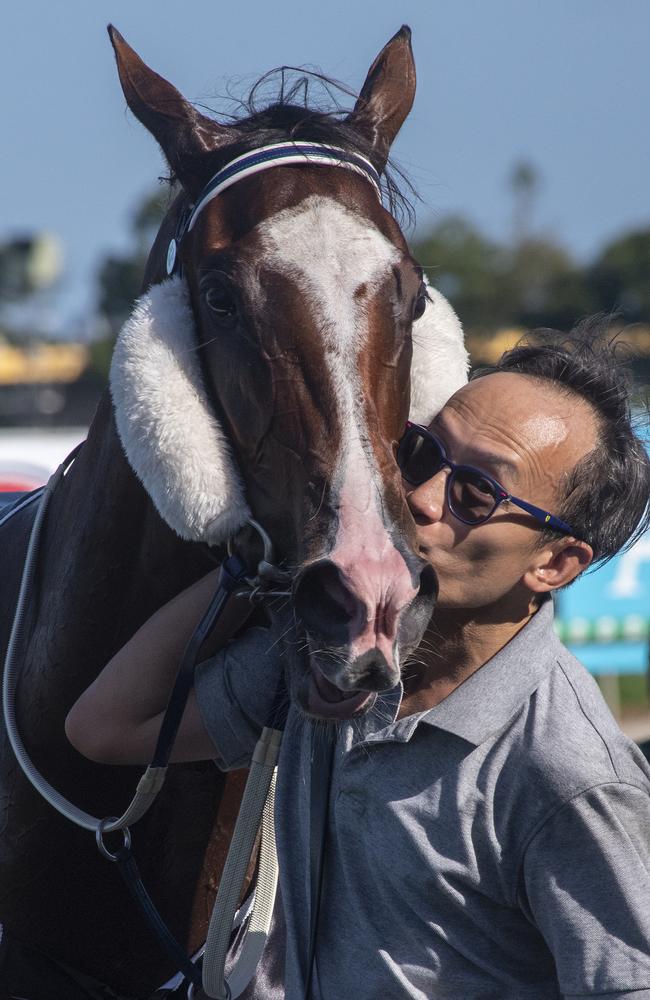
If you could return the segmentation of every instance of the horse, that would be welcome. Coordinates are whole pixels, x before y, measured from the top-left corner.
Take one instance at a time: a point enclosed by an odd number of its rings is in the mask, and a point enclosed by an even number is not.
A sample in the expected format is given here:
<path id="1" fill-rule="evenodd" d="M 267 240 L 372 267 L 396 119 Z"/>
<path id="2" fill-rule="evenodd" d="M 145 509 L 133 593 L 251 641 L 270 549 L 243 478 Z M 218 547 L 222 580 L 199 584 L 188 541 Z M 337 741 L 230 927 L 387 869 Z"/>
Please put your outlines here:
<path id="1" fill-rule="evenodd" d="M 122 810 L 136 781 L 133 768 L 95 765 L 75 752 L 64 736 L 64 721 L 72 704 L 124 642 L 165 602 L 214 567 L 215 547 L 236 534 L 243 554 L 254 549 L 244 527 L 251 512 L 273 541 L 278 563 L 292 576 L 291 604 L 306 632 L 305 650 L 292 665 L 291 695 L 307 712 L 331 719 L 362 709 L 374 693 L 395 684 L 404 654 L 418 642 L 434 598 L 435 582 L 423 572 L 393 453 L 408 414 L 425 419 L 465 380 L 466 358 L 459 325 L 442 297 L 427 286 L 394 216 L 377 194 L 390 149 L 415 97 L 415 71 L 408 28 L 402 27 L 374 60 L 352 111 L 336 116 L 280 100 L 225 125 L 197 111 L 174 87 L 147 66 L 114 28 L 108 27 L 128 108 L 159 142 L 179 187 L 156 236 L 144 275 L 142 300 L 118 342 L 109 390 L 102 397 L 85 443 L 51 499 L 28 608 L 16 710 L 24 740 L 35 764 L 61 793 L 100 816 Z M 0 916 L 5 934 L 46 967 L 36 1000 L 53 997 L 49 976 L 65 967 L 131 997 L 147 997 L 175 971 L 147 929 L 112 867 L 100 858 L 90 835 L 68 823 L 41 799 L 23 776 L 3 734 L 1 761 Z M 202 944 L 242 785 L 241 773 L 226 779 L 208 762 L 173 767 L 157 803 L 133 830 L 134 849 L 151 895 L 177 938 L 191 953 Z M 31 503 L 2 525 L 1 647 L 6 642 L 36 506 Z M 205 187 L 231 163 L 271 150 L 275 160 L 238 177 L 215 195 Z M 277 162 L 278 149 L 302 149 L 295 158 Z M 173 344 L 176 334 L 191 337 L 182 350 Z"/>

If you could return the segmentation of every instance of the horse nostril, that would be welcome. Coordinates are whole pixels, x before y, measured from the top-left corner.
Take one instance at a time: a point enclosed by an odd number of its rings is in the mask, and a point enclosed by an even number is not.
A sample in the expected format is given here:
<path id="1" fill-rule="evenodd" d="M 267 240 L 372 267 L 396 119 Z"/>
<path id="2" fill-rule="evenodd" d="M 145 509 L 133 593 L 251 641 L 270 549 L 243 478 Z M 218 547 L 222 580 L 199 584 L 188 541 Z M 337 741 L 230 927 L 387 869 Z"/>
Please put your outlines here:
<path id="1" fill-rule="evenodd" d="M 380 650 L 370 650 L 358 657 L 354 664 L 355 670 L 354 686 L 359 689 L 379 692 L 392 689 L 399 680 L 399 671 L 396 667 L 389 664 Z"/>
<path id="2" fill-rule="evenodd" d="M 321 560 L 308 567 L 300 573 L 294 586 L 294 602 L 296 611 L 308 631 L 337 644 L 343 644 L 349 641 L 351 623 L 365 614 L 365 608 L 353 593 L 348 589 L 337 566 L 328 560 Z"/>
<path id="3" fill-rule="evenodd" d="M 418 595 L 424 597 L 432 597 L 437 600 L 438 590 L 438 579 L 433 567 L 427 564 L 421 571 L 420 576 L 420 583 Z"/>

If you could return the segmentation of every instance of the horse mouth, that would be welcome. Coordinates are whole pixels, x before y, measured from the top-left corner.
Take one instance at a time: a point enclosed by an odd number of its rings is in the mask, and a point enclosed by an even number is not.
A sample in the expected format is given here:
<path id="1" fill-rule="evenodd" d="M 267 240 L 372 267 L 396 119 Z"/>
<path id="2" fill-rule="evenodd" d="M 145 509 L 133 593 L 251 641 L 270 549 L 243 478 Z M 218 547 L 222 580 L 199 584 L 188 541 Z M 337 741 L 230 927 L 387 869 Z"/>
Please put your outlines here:
<path id="1" fill-rule="evenodd" d="M 328 680 L 323 674 L 315 663 L 310 663 L 305 695 L 302 706 L 307 715 L 313 718 L 329 721 L 341 721 L 348 720 L 363 714 L 369 710 L 375 702 L 376 696 L 375 692 L 364 690 L 343 691 Z"/>

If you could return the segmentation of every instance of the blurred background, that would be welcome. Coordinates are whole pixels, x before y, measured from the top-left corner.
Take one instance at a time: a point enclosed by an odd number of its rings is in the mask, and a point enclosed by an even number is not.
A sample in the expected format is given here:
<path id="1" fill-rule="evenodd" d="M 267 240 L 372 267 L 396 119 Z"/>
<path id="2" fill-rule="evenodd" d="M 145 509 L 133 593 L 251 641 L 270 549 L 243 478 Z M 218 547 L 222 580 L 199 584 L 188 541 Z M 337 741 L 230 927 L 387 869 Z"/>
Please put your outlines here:
<path id="1" fill-rule="evenodd" d="M 111 20 L 148 63 L 194 101 L 223 113 L 267 70 L 284 64 L 319 69 L 358 90 L 375 55 L 403 21 L 411 25 L 418 72 L 417 103 L 392 152 L 417 191 L 415 224 L 407 234 L 431 281 L 453 302 L 465 326 L 473 365 L 493 361 L 527 330 L 540 325 L 566 329 L 591 312 L 604 312 L 634 352 L 635 403 L 641 427 L 650 379 L 650 78 L 647 67 L 650 7 L 645 0 L 526 0 L 460 0 L 426 4 L 418 0 L 361 0 L 323 4 L 293 0 L 237 6 L 190 0 L 181 8 L 168 0 L 67 0 L 65 7 L 40 0 L 27 0 L 4 9 L 1 69 L 4 96 L 0 197 L 0 498 L 38 486 L 85 432 L 105 383 L 114 339 L 139 292 L 143 264 L 168 195 L 158 179 L 166 169 L 155 143 L 126 110 L 104 26 Z M 598 678 L 614 711 L 636 739 L 650 738 L 648 627 L 650 614 L 650 538 L 645 537 L 634 549 L 559 596 L 558 625 L 561 635 Z"/>

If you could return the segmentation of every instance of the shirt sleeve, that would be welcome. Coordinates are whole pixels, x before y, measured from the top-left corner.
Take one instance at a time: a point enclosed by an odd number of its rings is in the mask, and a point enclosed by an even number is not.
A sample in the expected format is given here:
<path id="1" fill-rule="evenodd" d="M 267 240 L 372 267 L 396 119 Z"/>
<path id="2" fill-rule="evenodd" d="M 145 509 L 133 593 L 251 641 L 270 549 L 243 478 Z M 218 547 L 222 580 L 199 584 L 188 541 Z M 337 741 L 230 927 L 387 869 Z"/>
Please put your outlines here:
<path id="1" fill-rule="evenodd" d="M 637 990 L 620 992 L 621 991 L 593 994 L 594 993 L 584 994 L 564 994 L 564 1000 L 579 1000 L 586 997 L 593 998 L 593 1000 L 650 1000 L 650 989 Z"/>
<path id="2" fill-rule="evenodd" d="M 528 845 L 524 859 L 525 909 L 544 937 L 554 959 L 562 995 L 569 1000 L 585 997 L 650 999 L 650 792 L 633 784 L 608 783 L 589 789 L 562 806 L 542 827 Z"/>
<path id="3" fill-rule="evenodd" d="M 594 993 L 584 994 L 564 994 L 564 1000 L 579 1000 L 586 997 L 596 1000 L 650 1000 L 650 989 L 637 990 L 620 992 L 621 991 L 593 994 Z"/>
<path id="4" fill-rule="evenodd" d="M 216 748 L 215 762 L 223 771 L 248 766 L 258 738 L 271 713 L 283 667 L 279 646 L 274 630 L 260 627 L 251 627 L 235 640 L 207 660 L 197 666 L 194 681 L 199 709 L 208 733 Z"/>

